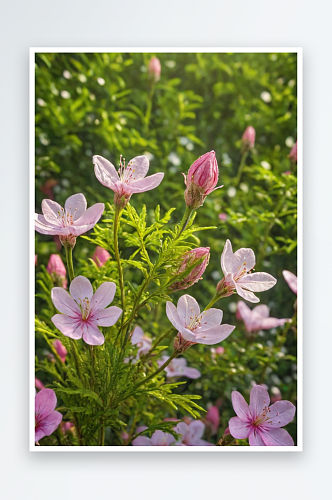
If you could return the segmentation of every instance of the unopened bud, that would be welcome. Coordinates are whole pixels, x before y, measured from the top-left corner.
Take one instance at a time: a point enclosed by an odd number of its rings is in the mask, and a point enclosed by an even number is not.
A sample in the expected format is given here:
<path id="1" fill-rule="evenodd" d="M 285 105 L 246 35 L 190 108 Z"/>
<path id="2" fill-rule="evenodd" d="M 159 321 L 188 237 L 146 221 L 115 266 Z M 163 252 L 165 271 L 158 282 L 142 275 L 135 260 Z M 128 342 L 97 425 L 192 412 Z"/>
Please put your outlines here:
<path id="1" fill-rule="evenodd" d="M 297 140 L 296 142 L 293 146 L 288 157 L 295 165 L 297 162 Z"/>
<path id="2" fill-rule="evenodd" d="M 64 363 L 66 358 L 67 353 L 67 349 L 65 347 L 59 339 L 55 339 L 53 343 L 55 349 L 62 362 Z"/>
<path id="3" fill-rule="evenodd" d="M 203 205 L 206 196 L 214 190 L 218 180 L 219 171 L 215 153 L 216 152 L 212 151 L 207 153 L 206 153 L 194 162 L 189 169 L 187 177 L 185 175 L 185 181 L 187 188 L 185 192 L 185 202 L 188 207 L 195 209 Z"/>
<path id="4" fill-rule="evenodd" d="M 60 286 L 67 289 L 66 269 L 59 254 L 51 254 L 46 270 L 51 277 L 53 281 L 56 286 Z"/>
<path id="5" fill-rule="evenodd" d="M 255 139 L 256 133 L 254 127 L 250 126 L 248 126 L 245 131 L 242 137 L 242 151 L 248 151 L 254 148 L 255 143 Z"/>
<path id="6" fill-rule="evenodd" d="M 178 269 L 177 274 L 181 274 L 185 271 L 187 267 L 193 265 L 195 261 L 199 260 L 205 257 L 204 260 L 191 270 L 188 276 L 179 281 L 172 284 L 171 289 L 173 291 L 180 290 L 188 288 L 199 281 L 203 274 L 208 264 L 210 256 L 210 247 L 200 247 L 185 253 L 182 257 L 182 261 Z"/>
<path id="7" fill-rule="evenodd" d="M 111 256 L 107 250 L 99 246 L 97 246 L 92 256 L 92 260 L 96 263 L 98 267 L 102 267 L 111 257 Z"/>
<path id="8" fill-rule="evenodd" d="M 160 60 L 156 57 L 152 57 L 149 62 L 148 67 L 148 74 L 151 80 L 155 83 L 159 81 L 161 72 L 161 65 Z"/>

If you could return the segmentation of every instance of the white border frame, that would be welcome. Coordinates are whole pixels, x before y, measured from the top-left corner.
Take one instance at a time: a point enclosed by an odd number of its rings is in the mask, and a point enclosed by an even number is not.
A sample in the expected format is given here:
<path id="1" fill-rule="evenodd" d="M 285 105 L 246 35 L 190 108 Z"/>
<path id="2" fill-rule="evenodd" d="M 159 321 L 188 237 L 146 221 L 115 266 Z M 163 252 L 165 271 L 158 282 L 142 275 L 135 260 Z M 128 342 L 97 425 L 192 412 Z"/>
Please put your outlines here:
<path id="1" fill-rule="evenodd" d="M 107 452 L 180 452 L 210 452 L 214 453 L 231 452 L 267 452 L 284 451 L 298 452 L 303 451 L 303 51 L 301 47 L 160 47 L 30 47 L 29 76 L 29 200 L 29 310 L 29 385 L 30 389 L 29 400 L 29 451 L 36 452 L 61 452 L 65 451 L 76 452 L 94 452 L 98 451 Z M 298 357 L 297 374 L 297 446 L 255 447 L 240 446 L 232 447 L 201 447 L 197 446 L 185 447 L 155 447 L 143 446 L 139 447 L 119 446 L 85 446 L 81 447 L 71 446 L 58 447 L 54 446 L 36 446 L 34 441 L 35 433 L 34 426 L 35 394 L 33 390 L 35 375 L 35 330 L 34 326 L 35 306 L 34 223 L 35 203 L 35 54 L 40 52 L 47 53 L 54 53 L 58 52 L 67 53 L 95 53 L 106 52 L 124 53 L 128 52 L 137 53 L 221 53 L 226 52 L 241 53 L 286 53 L 291 52 L 297 54 L 297 127 L 298 155 L 297 167 L 298 177 L 297 269 L 298 281 L 297 314 L 298 333 L 297 340 L 297 353 Z"/>

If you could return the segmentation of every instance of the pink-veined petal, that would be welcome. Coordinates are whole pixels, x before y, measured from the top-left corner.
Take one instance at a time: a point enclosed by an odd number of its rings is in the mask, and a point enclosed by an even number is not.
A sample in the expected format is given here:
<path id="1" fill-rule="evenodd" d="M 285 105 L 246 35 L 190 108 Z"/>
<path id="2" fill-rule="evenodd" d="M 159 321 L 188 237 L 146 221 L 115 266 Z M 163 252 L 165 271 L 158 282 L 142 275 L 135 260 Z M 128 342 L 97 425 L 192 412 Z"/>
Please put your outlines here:
<path id="1" fill-rule="evenodd" d="M 194 368 L 186 367 L 184 370 L 183 374 L 187 377 L 192 379 L 196 379 L 200 377 L 201 377 L 201 375 L 200 371 Z"/>
<path id="2" fill-rule="evenodd" d="M 297 276 L 296 276 L 292 273 L 290 271 L 284 270 L 283 273 L 284 278 L 286 282 L 292 291 L 296 294 L 297 294 Z"/>
<path id="3" fill-rule="evenodd" d="M 132 194 L 145 192 L 153 189 L 157 187 L 162 182 L 164 175 L 164 173 L 157 173 L 155 174 L 150 176 L 144 179 L 138 180 L 133 182 L 129 184 L 130 190 Z"/>
<path id="4" fill-rule="evenodd" d="M 266 446 L 261 436 L 260 429 L 256 428 L 252 428 L 252 431 L 249 436 L 249 445 L 252 446 Z"/>
<path id="5" fill-rule="evenodd" d="M 199 330 L 200 331 L 209 330 L 212 326 L 216 326 L 221 324 L 223 316 L 223 311 L 220 310 L 215 308 L 211 308 L 211 309 L 202 312 L 201 317 L 202 318 L 200 323 Z"/>
<path id="6" fill-rule="evenodd" d="M 91 305 L 90 314 L 94 312 L 104 309 L 113 301 L 116 289 L 115 283 L 109 282 L 103 282 L 96 291 L 91 299 L 90 307 Z"/>
<path id="7" fill-rule="evenodd" d="M 236 273 L 240 270 L 245 268 L 248 271 L 254 268 L 255 264 L 255 255 L 252 249 L 248 248 L 241 248 L 234 253 L 233 266 L 232 272 L 235 274 Z"/>
<path id="8" fill-rule="evenodd" d="M 83 335 L 83 339 L 87 344 L 92 345 L 101 345 L 104 343 L 105 339 L 103 335 L 96 325 L 92 323 L 90 323 L 84 322 L 83 324 L 82 322 Z"/>
<path id="9" fill-rule="evenodd" d="M 136 326 L 132 334 L 131 338 L 131 342 L 134 346 L 135 345 L 143 340 L 144 332 L 142 328 L 138 326 Z"/>
<path id="10" fill-rule="evenodd" d="M 239 439 L 244 439 L 248 438 L 252 428 L 251 424 L 245 421 L 238 417 L 232 417 L 229 421 L 229 429 L 230 433 L 234 438 Z"/>
<path id="11" fill-rule="evenodd" d="M 232 333 L 235 328 L 236 327 L 231 325 L 225 324 L 219 325 L 212 327 L 208 330 L 201 331 L 199 328 L 194 331 L 195 338 L 194 342 L 203 344 L 208 345 L 213 345 L 218 343 L 224 340 Z"/>
<path id="12" fill-rule="evenodd" d="M 56 202 L 52 200 L 48 199 L 44 199 L 42 202 L 42 211 L 47 222 L 59 227 L 62 227 L 63 225 L 61 221 L 61 218 L 64 214 L 63 208 Z"/>
<path id="13" fill-rule="evenodd" d="M 166 304 L 166 313 L 169 320 L 177 330 L 183 329 L 184 325 L 184 320 L 183 323 L 179 317 L 176 306 L 171 302 L 169 300 Z"/>
<path id="14" fill-rule="evenodd" d="M 190 330 L 189 326 L 195 316 L 199 316 L 200 312 L 200 309 L 196 299 L 195 299 L 189 295 L 185 294 L 186 295 L 181 296 L 179 300 L 177 305 L 177 309 L 178 315 L 182 324 Z"/>
<path id="15" fill-rule="evenodd" d="M 65 314 L 55 314 L 51 319 L 55 326 L 59 330 L 66 336 L 75 340 L 82 338 L 83 332 L 81 326 L 82 322 L 81 318 L 77 319 L 70 317 Z"/>
<path id="16" fill-rule="evenodd" d="M 72 215 L 73 221 L 77 221 L 86 210 L 87 206 L 87 203 L 85 198 L 83 194 L 79 193 L 71 196 L 66 200 L 65 205 L 65 211 Z"/>
<path id="17" fill-rule="evenodd" d="M 50 389 L 43 389 L 35 396 L 35 415 L 39 415 L 43 418 L 47 416 L 52 412 L 53 412 L 55 408 L 57 403 L 57 399 L 54 390 Z"/>
<path id="18" fill-rule="evenodd" d="M 75 228 L 94 225 L 98 222 L 102 215 L 105 208 L 104 204 L 102 203 L 97 203 L 88 208 L 82 215 L 79 219 L 75 220 L 74 227 Z"/>
<path id="19" fill-rule="evenodd" d="M 78 276 L 71 282 L 70 287 L 70 294 L 74 300 L 80 304 L 84 299 L 88 299 L 90 302 L 93 295 L 93 289 L 91 284 L 89 280 L 83 276 Z"/>
<path id="20" fill-rule="evenodd" d="M 109 327 L 114 325 L 118 320 L 122 313 L 122 309 L 116 306 L 111 306 L 111 307 L 96 312 L 93 316 L 93 321 L 99 326 Z"/>
<path id="21" fill-rule="evenodd" d="M 143 155 L 135 157 L 128 162 L 127 168 L 128 174 L 132 176 L 131 177 L 132 181 L 131 182 L 135 179 L 136 180 L 143 179 L 146 175 L 149 169 L 149 161 L 147 157 Z M 130 174 L 129 173 L 130 171 L 132 173 Z"/>
<path id="22" fill-rule="evenodd" d="M 221 256 L 221 267 L 225 277 L 228 274 L 233 274 L 233 265 L 234 255 L 232 249 L 232 245 L 229 239 L 227 239 Z"/>
<path id="23" fill-rule="evenodd" d="M 54 287 L 51 292 L 51 298 L 54 305 L 58 311 L 74 318 L 81 318 L 82 315 L 79 307 L 72 297 L 70 296 L 68 292 L 61 287 Z"/>
<path id="24" fill-rule="evenodd" d="M 202 438 L 203 435 L 205 430 L 205 424 L 200 420 L 195 420 L 189 423 L 189 433 L 187 438 L 188 442 L 192 443 L 197 440 L 201 438 Z"/>
<path id="25" fill-rule="evenodd" d="M 247 423 L 250 423 L 252 420 L 252 414 L 247 403 L 242 395 L 237 391 L 232 391 L 231 397 L 232 401 L 233 408 L 238 417 L 242 420 Z"/>
<path id="26" fill-rule="evenodd" d="M 58 427 L 60 424 L 62 420 L 62 415 L 59 411 L 54 411 L 46 417 L 41 420 L 36 429 L 35 434 L 35 442 L 38 442 L 42 437 L 51 435 Z"/>
<path id="27" fill-rule="evenodd" d="M 278 428 L 272 428 L 267 430 L 260 428 L 260 435 L 266 446 L 294 446 L 294 442 L 292 438 L 288 432 L 284 429 Z"/>
<path id="28" fill-rule="evenodd" d="M 274 277 L 267 273 L 262 272 L 255 273 L 249 274 L 237 280 L 237 284 L 246 289 L 253 292 L 258 292 L 265 291 L 271 288 L 275 285 L 277 281 Z"/>
<path id="29" fill-rule="evenodd" d="M 95 155 L 92 160 L 95 167 L 95 174 L 97 178 L 103 185 L 112 189 L 113 184 L 120 180 L 117 172 L 113 164 L 106 159 L 99 155 Z"/>
<path id="30" fill-rule="evenodd" d="M 296 408 L 291 402 L 287 401 L 278 401 L 270 406 L 268 414 L 269 418 L 268 421 L 263 423 L 263 427 L 268 430 L 271 428 L 278 428 L 282 427 L 286 425 L 293 420 L 295 414 Z"/>
<path id="31" fill-rule="evenodd" d="M 67 233 L 67 229 L 61 226 L 57 226 L 48 222 L 43 215 L 37 214 L 35 214 L 35 230 L 40 233 L 42 234 L 51 235 L 58 235 L 65 234 Z"/>
<path id="32" fill-rule="evenodd" d="M 260 299 L 254 295 L 255 294 L 250 291 L 248 291 L 244 289 L 237 283 L 235 285 L 236 291 L 238 294 L 240 296 L 246 300 L 250 302 L 255 303 L 260 302 Z"/>
<path id="33" fill-rule="evenodd" d="M 249 406 L 252 417 L 255 419 L 262 413 L 263 409 L 268 407 L 270 403 L 270 398 L 268 392 L 262 387 L 256 384 L 252 389 L 250 395 L 250 402 Z"/>

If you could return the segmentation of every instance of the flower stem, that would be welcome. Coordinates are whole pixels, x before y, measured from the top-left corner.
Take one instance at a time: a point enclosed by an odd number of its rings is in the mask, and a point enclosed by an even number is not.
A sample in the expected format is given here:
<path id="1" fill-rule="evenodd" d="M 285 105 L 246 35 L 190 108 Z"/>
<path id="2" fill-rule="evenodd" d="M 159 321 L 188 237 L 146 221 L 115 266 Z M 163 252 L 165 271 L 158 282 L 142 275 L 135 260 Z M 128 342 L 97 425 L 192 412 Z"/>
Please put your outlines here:
<path id="1" fill-rule="evenodd" d="M 184 214 L 180 224 L 180 229 L 176 237 L 176 239 L 179 238 L 182 233 L 186 228 L 195 209 L 192 208 L 187 206 Z"/>
<path id="2" fill-rule="evenodd" d="M 83 378 L 80 369 L 79 364 L 79 360 L 78 353 L 76 347 L 75 341 L 73 339 L 69 338 L 70 345 L 71 349 L 71 353 L 74 359 L 76 371 L 79 378 L 84 385 L 84 383 Z"/>
<path id="3" fill-rule="evenodd" d="M 92 390 L 94 390 L 95 384 L 95 355 L 94 350 L 92 345 L 90 345 L 89 348 L 90 348 L 91 362 L 91 376 L 92 374 L 91 382 Z"/>
<path id="4" fill-rule="evenodd" d="M 147 134 L 149 130 L 150 119 L 151 115 L 152 107 L 152 100 L 154 92 L 154 83 L 152 83 L 151 86 L 150 93 L 149 91 L 147 102 L 147 106 L 146 113 L 144 119 L 144 130 L 145 134 Z"/>
<path id="5" fill-rule="evenodd" d="M 99 444 L 100 446 L 104 446 L 105 438 L 105 428 L 103 424 L 103 420 L 101 418 L 100 425 L 101 423 L 100 432 L 100 437 Z"/>
<path id="6" fill-rule="evenodd" d="M 65 246 L 65 250 L 67 263 L 68 273 L 70 281 L 72 281 L 75 277 L 73 263 L 72 252 L 72 248 L 68 247 L 70 246 Z"/>
<path id="7" fill-rule="evenodd" d="M 148 352 L 147 353 L 146 355 L 141 358 L 141 362 L 146 361 L 151 355 L 155 349 L 160 343 L 166 337 L 175 329 L 172 327 L 159 337 Z"/>
<path id="8" fill-rule="evenodd" d="M 211 308 L 221 297 L 222 299 L 222 295 L 216 294 L 212 299 L 209 304 L 205 307 L 205 310 L 207 310 Z"/>
<path id="9" fill-rule="evenodd" d="M 119 284 L 121 296 L 121 306 L 122 310 L 120 331 L 122 330 L 124 318 L 125 301 L 124 290 L 124 285 L 123 272 L 121 264 L 119 249 L 118 241 L 119 219 L 120 221 L 121 210 L 116 206 L 114 221 L 114 246 L 115 258 L 117 263 L 119 278 Z"/>
<path id="10" fill-rule="evenodd" d="M 138 383 L 135 387 L 135 389 L 144 384 L 153 378 L 159 373 L 165 369 L 170 363 L 179 353 L 176 351 L 174 351 L 168 360 L 157 370 L 152 374 L 145 379 Z"/>
<path id="11" fill-rule="evenodd" d="M 237 187 L 240 182 L 242 174 L 245 164 L 248 155 L 248 151 L 245 151 L 242 155 L 237 175 L 234 181 L 234 186 Z"/>

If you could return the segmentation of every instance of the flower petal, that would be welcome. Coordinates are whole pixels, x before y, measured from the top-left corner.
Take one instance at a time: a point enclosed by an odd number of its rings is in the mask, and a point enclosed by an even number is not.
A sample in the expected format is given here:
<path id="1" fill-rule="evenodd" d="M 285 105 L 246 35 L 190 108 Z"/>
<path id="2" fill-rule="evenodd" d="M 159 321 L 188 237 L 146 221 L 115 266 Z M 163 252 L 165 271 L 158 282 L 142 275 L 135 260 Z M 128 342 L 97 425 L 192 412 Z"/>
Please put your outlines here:
<path id="1" fill-rule="evenodd" d="M 255 255 L 252 249 L 248 248 L 241 248 L 234 253 L 233 266 L 232 272 L 235 274 L 236 273 L 240 270 L 245 268 L 248 271 L 254 268 L 255 264 Z"/>
<path id="2" fill-rule="evenodd" d="M 274 277 L 267 273 L 262 272 L 255 273 L 249 274 L 237 280 L 237 284 L 246 289 L 253 292 L 259 292 L 267 290 L 271 288 L 275 285 L 277 281 Z"/>
<path id="3" fill-rule="evenodd" d="M 137 193 L 145 192 L 149 190 L 151 190 L 157 187 L 162 182 L 164 175 L 164 173 L 157 173 L 155 174 L 150 176 L 144 179 L 138 180 L 133 182 L 128 185 L 132 194 Z"/>
<path id="4" fill-rule="evenodd" d="M 132 441 L 132 446 L 152 446 L 151 439 L 146 436 L 138 436 L 137 438 Z"/>
<path id="5" fill-rule="evenodd" d="M 202 319 L 199 328 L 200 331 L 209 330 L 212 326 L 216 326 L 221 324 L 223 316 L 223 311 L 220 310 L 215 308 L 211 308 L 211 309 L 202 312 L 201 317 Z"/>
<path id="6" fill-rule="evenodd" d="M 169 300 L 166 304 L 166 313 L 169 320 L 177 330 L 183 329 L 184 325 L 184 324 L 179 317 L 176 306 L 171 302 Z"/>
<path id="7" fill-rule="evenodd" d="M 175 438 L 171 435 L 167 433 L 160 430 L 156 430 L 152 435 L 151 438 L 151 442 L 152 446 L 167 446 L 172 443 L 175 442 Z"/>
<path id="8" fill-rule="evenodd" d="M 194 368 L 186 367 L 184 370 L 183 374 L 187 377 L 192 379 L 196 379 L 200 377 L 201 377 L 201 375 L 200 371 Z"/>
<path id="9" fill-rule="evenodd" d="M 57 226 L 48 222 L 43 215 L 37 214 L 35 214 L 35 230 L 41 234 L 54 235 L 66 234 L 67 233 L 67 229 L 61 226 Z"/>
<path id="10" fill-rule="evenodd" d="M 257 313 L 259 315 L 263 318 L 268 318 L 269 316 L 270 310 L 268 306 L 266 305 L 259 305 L 255 307 L 252 310 L 253 313 Z"/>
<path id="11" fill-rule="evenodd" d="M 180 321 L 184 326 L 190 330 L 189 326 L 194 316 L 199 316 L 200 312 L 199 306 L 197 302 L 194 298 L 189 295 L 185 294 L 186 295 L 181 296 L 178 302 L 177 307 L 177 311 Z"/>
<path id="12" fill-rule="evenodd" d="M 93 289 L 91 284 L 89 280 L 82 276 L 78 276 L 71 282 L 70 287 L 70 294 L 76 302 L 81 303 L 85 299 L 91 300 L 93 296 Z"/>
<path id="13" fill-rule="evenodd" d="M 253 428 L 252 431 L 249 436 L 249 445 L 252 446 L 265 446 L 265 444 L 263 440 L 262 439 L 260 429 L 256 428 Z"/>
<path id="14" fill-rule="evenodd" d="M 231 395 L 233 408 L 238 417 L 242 420 L 247 423 L 250 423 L 252 420 L 252 415 L 250 411 L 249 407 L 243 396 L 237 391 L 232 391 Z"/>
<path id="15" fill-rule="evenodd" d="M 229 421 L 229 429 L 230 433 L 234 438 L 239 439 L 247 439 L 250 434 L 252 427 L 250 423 L 246 422 L 245 421 L 238 417 L 232 417 Z"/>
<path id="16" fill-rule="evenodd" d="M 128 162 L 127 169 L 125 170 L 133 172 L 132 173 L 132 180 L 137 179 L 135 180 L 143 179 L 146 175 L 149 169 L 149 161 L 147 157 L 143 155 L 135 157 Z"/>
<path id="17" fill-rule="evenodd" d="M 134 346 L 135 345 L 143 340 L 144 332 L 142 328 L 138 326 L 136 326 L 132 334 L 131 338 L 131 342 Z"/>
<path id="18" fill-rule="evenodd" d="M 94 227 L 101 217 L 105 208 L 104 203 L 98 203 L 88 208 L 78 220 L 76 220 L 73 226 L 70 226 L 70 232 L 76 236 L 78 236 L 86 232 Z"/>
<path id="19" fill-rule="evenodd" d="M 268 407 L 270 403 L 270 398 L 268 392 L 262 387 L 256 384 L 252 389 L 250 395 L 250 402 L 249 406 L 252 417 L 254 420 L 262 413 L 263 409 Z"/>
<path id="20" fill-rule="evenodd" d="M 85 211 L 86 211 L 87 205 L 86 199 L 82 193 L 81 193 L 70 196 L 66 201 L 65 204 L 65 211 L 72 215 L 73 221 L 74 221 L 78 220 Z"/>
<path id="21" fill-rule="evenodd" d="M 61 422 L 63 417 L 61 413 L 57 411 L 54 411 L 46 417 L 41 420 L 36 429 L 35 436 L 35 442 L 38 442 L 42 437 L 51 435 L 57 428 Z"/>
<path id="22" fill-rule="evenodd" d="M 92 323 L 83 322 L 82 325 L 83 335 L 83 339 L 87 344 L 92 345 L 101 345 L 104 343 L 105 339 L 103 335 L 99 329 L 98 330 L 97 326 Z"/>
<path id="23" fill-rule="evenodd" d="M 43 389 L 35 396 L 35 414 L 42 417 L 42 418 L 46 417 L 53 412 L 55 408 L 57 403 L 57 399 L 54 390 L 50 389 Z"/>
<path id="24" fill-rule="evenodd" d="M 190 443 L 191 445 L 195 441 L 199 439 L 203 436 L 205 429 L 205 424 L 200 420 L 195 420 L 189 423 L 189 434 L 187 438 L 188 444 Z"/>
<path id="25" fill-rule="evenodd" d="M 68 292 L 61 287 L 54 287 L 51 292 L 51 298 L 54 305 L 58 311 L 71 317 L 76 318 L 81 318 L 82 315 L 79 307 L 72 297 L 70 296 Z"/>
<path id="26" fill-rule="evenodd" d="M 268 414 L 269 418 L 268 422 L 266 422 L 262 426 L 268 430 L 271 428 L 278 428 L 282 427 L 286 425 L 293 420 L 296 410 L 295 406 L 291 402 L 287 401 L 278 401 L 270 406 Z"/>
<path id="27" fill-rule="evenodd" d="M 227 239 L 221 256 L 221 267 L 223 272 L 225 276 L 230 273 L 233 274 L 233 265 L 234 255 L 232 249 L 232 245 L 229 239 Z"/>
<path id="28" fill-rule="evenodd" d="M 77 340 L 81 338 L 83 332 L 81 326 L 82 322 L 81 318 L 77 319 L 70 317 L 65 314 L 55 314 L 51 319 L 55 326 L 59 330 L 66 336 L 73 339 Z"/>
<path id="29" fill-rule="evenodd" d="M 213 345 L 218 343 L 222 341 L 228 337 L 236 327 L 231 325 L 225 324 L 219 325 L 213 327 L 208 330 L 201 331 L 199 327 L 193 332 L 195 336 L 195 340 L 194 342 L 207 345 Z"/>
<path id="30" fill-rule="evenodd" d="M 259 432 L 260 432 L 261 437 L 266 446 L 294 446 L 294 442 L 292 438 L 288 432 L 284 429 L 278 428 L 273 428 L 267 430 L 260 428 Z"/>
<path id="31" fill-rule="evenodd" d="M 93 317 L 93 321 L 99 326 L 109 327 L 114 325 L 118 320 L 122 313 L 122 309 L 116 306 L 111 306 L 111 307 L 96 312 Z"/>
<path id="32" fill-rule="evenodd" d="M 94 312 L 99 311 L 105 308 L 113 301 L 116 289 L 115 283 L 109 282 L 103 282 L 96 291 L 91 299 L 91 310 L 90 315 Z"/>
<path id="33" fill-rule="evenodd" d="M 258 326 L 260 327 L 257 329 L 265 329 L 278 328 L 276 327 L 282 326 L 286 323 L 291 321 L 291 319 L 280 319 L 272 317 L 268 318 L 266 318 L 261 320 L 260 324 Z"/>
<path id="34" fill-rule="evenodd" d="M 112 189 L 113 184 L 120 180 L 117 172 L 113 164 L 101 156 L 95 155 L 92 160 L 95 166 L 94 170 L 97 178 L 101 184 Z"/>
<path id="35" fill-rule="evenodd" d="M 255 303 L 260 302 L 260 299 L 254 295 L 255 294 L 251 292 L 244 289 L 236 282 L 235 286 L 237 294 L 240 296 L 246 300 L 247 300 L 250 302 Z"/>
<path id="36" fill-rule="evenodd" d="M 63 227 L 63 223 L 61 222 L 61 218 L 64 214 L 64 210 L 63 209 L 58 203 L 52 200 L 48 199 L 44 199 L 42 202 L 42 211 L 47 222 L 59 227 Z"/>
<path id="37" fill-rule="evenodd" d="M 297 277 L 292 273 L 290 271 L 284 270 L 283 273 L 284 278 L 286 282 L 292 291 L 296 294 L 297 294 Z"/>

